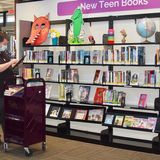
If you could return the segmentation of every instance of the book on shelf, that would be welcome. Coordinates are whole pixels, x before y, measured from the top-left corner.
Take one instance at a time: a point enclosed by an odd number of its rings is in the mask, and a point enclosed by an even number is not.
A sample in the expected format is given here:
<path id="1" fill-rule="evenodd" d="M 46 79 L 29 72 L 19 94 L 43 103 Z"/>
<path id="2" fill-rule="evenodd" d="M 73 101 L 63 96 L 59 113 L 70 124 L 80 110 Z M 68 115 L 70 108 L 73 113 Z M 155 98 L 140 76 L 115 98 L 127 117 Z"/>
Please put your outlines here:
<path id="1" fill-rule="evenodd" d="M 49 81 L 50 80 L 52 79 L 53 71 L 53 69 L 51 68 L 47 68 L 46 73 L 45 80 Z"/>
<path id="2" fill-rule="evenodd" d="M 94 104 L 103 104 L 103 101 L 104 97 L 103 99 L 104 93 L 106 90 L 106 88 L 101 88 L 103 87 L 99 88 L 101 87 L 97 87 L 96 90 L 94 97 Z"/>
<path id="3" fill-rule="evenodd" d="M 59 84 L 58 87 L 58 99 L 61 100 L 65 100 L 66 99 L 65 88 L 65 84 Z"/>
<path id="4" fill-rule="evenodd" d="M 85 102 L 86 104 L 89 100 L 89 98 L 91 86 L 79 86 L 79 98 L 80 102 Z"/>
<path id="5" fill-rule="evenodd" d="M 86 119 L 87 113 L 89 111 L 82 109 L 78 109 L 77 111 L 76 109 L 75 118 L 73 119 L 81 120 L 85 120 Z"/>
<path id="6" fill-rule="evenodd" d="M 54 52 L 49 50 L 47 56 L 47 63 L 52 64 L 54 61 Z"/>
<path id="7" fill-rule="evenodd" d="M 131 72 L 132 71 L 128 70 L 126 72 L 126 85 L 130 85 L 131 77 Z"/>
<path id="8" fill-rule="evenodd" d="M 45 116 L 49 115 L 48 114 L 49 109 L 51 105 L 46 103 L 45 108 Z"/>
<path id="9" fill-rule="evenodd" d="M 122 126 L 124 118 L 124 116 L 122 115 L 115 115 L 114 125 L 117 126 Z"/>
<path id="10" fill-rule="evenodd" d="M 5 90 L 4 93 L 5 96 L 11 96 L 15 95 L 19 92 L 23 91 L 24 90 L 24 86 L 15 85 L 11 85 L 8 87 L 9 88 Z"/>
<path id="11" fill-rule="evenodd" d="M 157 117 L 148 117 L 148 121 L 146 127 L 148 129 L 152 130 L 154 132 L 157 121 Z"/>
<path id="12" fill-rule="evenodd" d="M 126 115 L 124 119 L 123 126 L 124 127 L 132 127 L 133 125 L 134 117 L 132 116 Z"/>
<path id="13" fill-rule="evenodd" d="M 140 94 L 139 100 L 138 103 L 138 107 L 141 108 L 146 108 L 147 106 L 147 94 Z"/>
<path id="14" fill-rule="evenodd" d="M 148 119 L 146 118 L 135 118 L 134 116 L 133 125 L 132 127 L 137 128 L 143 129 L 147 129 L 147 127 Z"/>
<path id="15" fill-rule="evenodd" d="M 57 118 L 59 114 L 61 107 L 56 106 L 52 106 L 51 104 L 47 117 L 53 118 Z"/>
<path id="16" fill-rule="evenodd" d="M 66 51 L 60 51 L 59 54 L 59 63 L 66 63 Z"/>
<path id="17" fill-rule="evenodd" d="M 160 65 L 160 49 L 158 47 L 156 50 L 156 64 L 159 65 Z"/>
<path id="18" fill-rule="evenodd" d="M 23 68 L 22 75 L 25 80 L 33 78 L 33 74 L 34 70 L 31 68 Z"/>
<path id="19" fill-rule="evenodd" d="M 45 91 L 45 97 L 48 99 L 51 97 L 52 85 L 53 84 L 46 84 Z"/>
<path id="20" fill-rule="evenodd" d="M 130 85 L 139 85 L 139 74 L 136 72 L 131 72 Z"/>
<path id="21" fill-rule="evenodd" d="M 66 119 L 70 119 L 71 118 L 72 110 L 73 109 L 70 109 L 64 108 L 62 115 L 62 118 Z"/>
<path id="22" fill-rule="evenodd" d="M 34 78 L 40 78 L 41 76 L 40 68 L 34 68 Z"/>
<path id="23" fill-rule="evenodd" d="M 67 77 L 67 81 L 70 82 L 79 83 L 79 74 L 78 69 L 69 69 L 68 71 L 67 69 L 68 76 Z"/>
<path id="24" fill-rule="evenodd" d="M 73 84 L 66 84 L 65 87 L 65 94 L 64 92 L 65 96 L 65 100 L 68 101 L 72 101 L 73 95 Z"/>
<path id="25" fill-rule="evenodd" d="M 91 62 L 93 64 L 97 64 L 102 63 L 101 60 L 101 50 L 93 50 L 91 53 L 92 57 Z"/>
<path id="26" fill-rule="evenodd" d="M 104 110 L 102 109 L 89 109 L 88 115 L 88 119 L 89 121 L 93 121 L 102 122 L 103 118 Z"/>
<path id="27" fill-rule="evenodd" d="M 101 71 L 100 70 L 96 70 L 95 73 L 93 81 L 93 83 L 100 83 L 100 79 L 101 75 L 100 76 Z"/>
<path id="28" fill-rule="evenodd" d="M 145 47 L 143 46 L 138 46 L 138 65 L 145 65 Z"/>
<path id="29" fill-rule="evenodd" d="M 76 62 L 77 64 L 76 59 L 76 51 L 71 51 L 71 63 L 75 64 Z"/>
<path id="30" fill-rule="evenodd" d="M 83 64 L 90 64 L 90 51 L 84 51 L 83 60 Z"/>
<path id="31" fill-rule="evenodd" d="M 105 121 L 104 119 L 104 124 L 108 125 L 112 125 L 113 124 L 114 116 L 113 114 L 106 114 Z"/>

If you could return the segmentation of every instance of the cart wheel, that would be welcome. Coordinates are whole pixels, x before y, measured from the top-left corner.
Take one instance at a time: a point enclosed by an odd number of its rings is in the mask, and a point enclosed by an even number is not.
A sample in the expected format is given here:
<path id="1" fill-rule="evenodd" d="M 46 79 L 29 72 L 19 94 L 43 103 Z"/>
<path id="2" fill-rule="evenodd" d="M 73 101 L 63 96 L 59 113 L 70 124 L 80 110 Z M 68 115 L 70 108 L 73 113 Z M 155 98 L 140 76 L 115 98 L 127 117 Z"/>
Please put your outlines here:
<path id="1" fill-rule="evenodd" d="M 8 150 L 8 143 L 5 143 L 4 141 L 3 148 L 6 153 Z"/>
<path id="2" fill-rule="evenodd" d="M 46 142 L 42 142 L 42 150 L 45 151 L 46 151 L 47 145 L 46 147 Z"/>
<path id="3" fill-rule="evenodd" d="M 25 155 L 26 156 L 28 157 L 32 155 L 32 152 L 28 147 L 24 147 Z"/>

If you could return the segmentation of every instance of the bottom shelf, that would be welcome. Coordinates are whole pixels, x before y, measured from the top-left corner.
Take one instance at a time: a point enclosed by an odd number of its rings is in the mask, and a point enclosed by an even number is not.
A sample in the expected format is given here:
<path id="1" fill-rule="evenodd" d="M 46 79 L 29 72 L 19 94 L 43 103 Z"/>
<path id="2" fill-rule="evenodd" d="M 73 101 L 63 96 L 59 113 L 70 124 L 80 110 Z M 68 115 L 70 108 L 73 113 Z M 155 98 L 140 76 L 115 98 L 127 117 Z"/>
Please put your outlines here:
<path id="1" fill-rule="evenodd" d="M 97 133 L 85 131 L 82 131 L 74 129 L 69 129 L 64 122 L 59 126 L 53 126 L 47 125 L 46 128 L 46 133 L 49 135 L 65 138 L 69 139 L 76 140 L 84 142 L 97 144 L 102 145 L 109 146 L 117 148 L 121 148 L 126 149 L 137 151 L 152 153 L 160 154 L 160 140 L 157 141 L 156 142 L 154 138 L 152 141 L 147 140 L 143 140 L 132 138 L 116 136 L 112 136 L 109 131 L 108 129 L 101 131 L 101 133 Z"/>

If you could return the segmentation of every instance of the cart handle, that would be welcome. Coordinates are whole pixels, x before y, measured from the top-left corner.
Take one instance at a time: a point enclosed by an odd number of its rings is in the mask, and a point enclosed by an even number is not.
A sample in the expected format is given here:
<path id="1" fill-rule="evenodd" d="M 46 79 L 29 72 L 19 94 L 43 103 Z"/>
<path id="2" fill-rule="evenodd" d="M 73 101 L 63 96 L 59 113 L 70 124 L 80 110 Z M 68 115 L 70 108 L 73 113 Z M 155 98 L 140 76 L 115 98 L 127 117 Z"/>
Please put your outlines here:
<path id="1" fill-rule="evenodd" d="M 24 85 L 25 85 L 26 88 L 27 86 L 27 84 L 31 82 L 35 82 L 34 83 L 38 82 L 42 82 L 44 87 L 45 85 L 45 80 L 42 78 L 32 78 L 34 79 L 29 79 L 25 81 Z"/>

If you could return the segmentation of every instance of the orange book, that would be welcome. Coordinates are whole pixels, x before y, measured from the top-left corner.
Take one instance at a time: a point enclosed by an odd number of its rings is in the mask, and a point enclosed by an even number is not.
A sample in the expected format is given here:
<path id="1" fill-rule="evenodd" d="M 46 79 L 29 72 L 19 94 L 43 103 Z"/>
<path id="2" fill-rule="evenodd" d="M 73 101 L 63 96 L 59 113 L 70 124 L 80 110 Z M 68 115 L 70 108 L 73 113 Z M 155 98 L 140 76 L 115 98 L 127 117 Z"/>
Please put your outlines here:
<path id="1" fill-rule="evenodd" d="M 104 93 L 106 90 L 106 88 L 101 88 L 97 87 L 96 90 L 94 98 L 94 104 L 103 104 L 103 97 Z"/>

